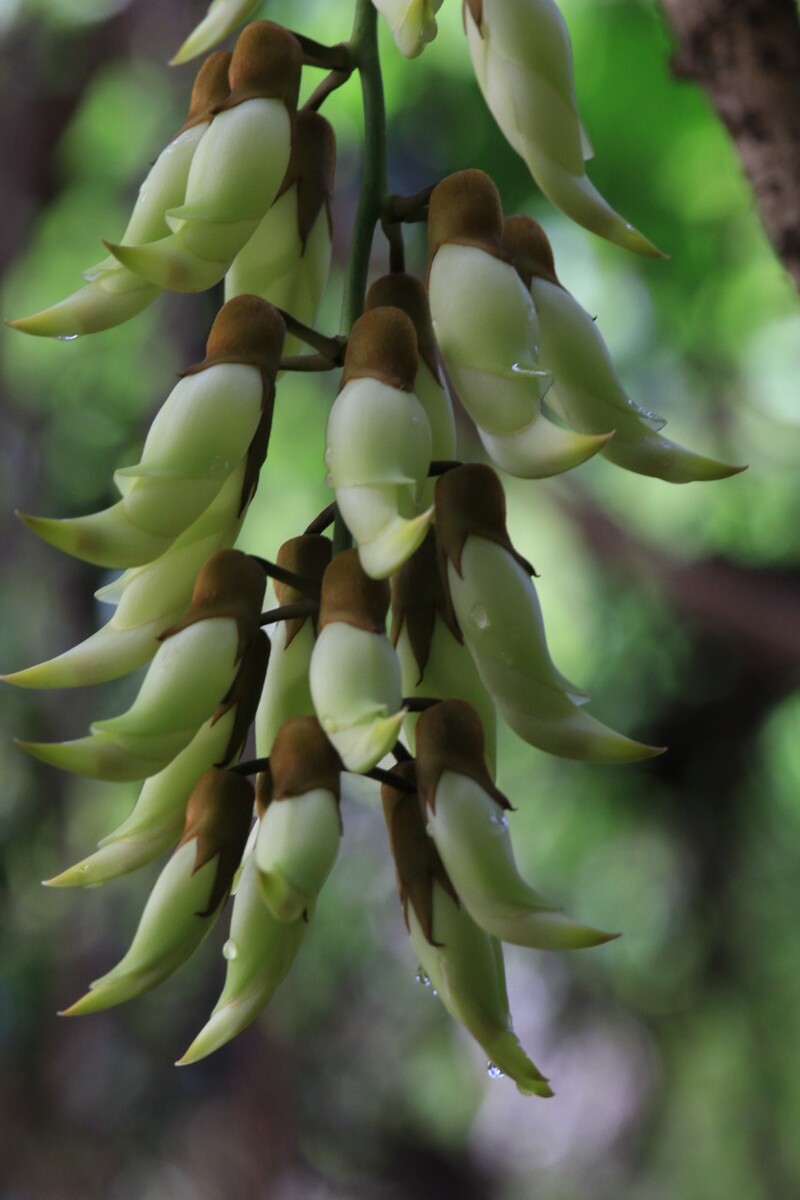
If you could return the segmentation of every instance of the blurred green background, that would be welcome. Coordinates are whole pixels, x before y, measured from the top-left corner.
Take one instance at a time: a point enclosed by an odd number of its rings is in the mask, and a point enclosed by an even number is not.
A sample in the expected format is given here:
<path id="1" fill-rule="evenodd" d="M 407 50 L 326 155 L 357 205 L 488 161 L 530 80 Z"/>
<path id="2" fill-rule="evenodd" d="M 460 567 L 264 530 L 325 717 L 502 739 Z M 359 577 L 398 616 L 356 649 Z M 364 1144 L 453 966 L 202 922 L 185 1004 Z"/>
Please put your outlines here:
<path id="1" fill-rule="evenodd" d="M 509 952 L 510 991 L 517 1032 L 558 1093 L 549 1103 L 519 1097 L 510 1081 L 488 1079 L 484 1058 L 414 979 L 416 966 L 401 919 L 381 820 L 369 802 L 346 804 L 343 850 L 298 963 L 262 1021 L 208 1061 L 180 1071 L 171 1066 L 204 1021 L 220 990 L 225 923 L 176 977 L 142 1000 L 100 1016 L 61 1022 L 54 1015 L 121 955 L 157 869 L 85 894 L 41 890 L 39 882 L 86 854 L 131 808 L 132 789 L 68 778 L 26 759 L 11 738 L 56 739 L 82 734 L 90 720 L 122 710 L 136 679 L 82 693 L 3 692 L 0 827 L 0 1056 L 0 1195 L 9 1200 L 425 1200 L 780 1200 L 800 1195 L 800 963 L 796 913 L 800 867 L 800 405 L 800 307 L 763 236 L 734 154 L 699 92 L 670 78 L 671 39 L 650 0 L 563 0 L 574 41 L 580 102 L 597 152 L 590 176 L 616 207 L 672 255 L 667 263 L 637 260 L 570 225 L 544 202 L 485 111 L 468 63 L 457 0 L 444 0 L 439 38 L 418 61 L 404 61 L 384 36 L 392 187 L 410 193 L 455 169 L 479 165 L 499 182 L 507 210 L 536 214 L 553 237 L 560 277 L 597 319 L 633 398 L 669 419 L 671 436 L 750 468 L 730 481 L 676 488 L 594 461 L 564 480 L 508 484 L 512 536 L 542 574 L 538 586 L 554 657 L 566 674 L 591 690 L 600 719 L 670 751 L 645 765 L 609 768 L 558 761 L 503 736 L 500 782 L 517 807 L 511 825 L 523 873 L 574 916 L 625 936 L 582 956 Z M 102 238 L 118 236 L 145 168 L 181 122 L 194 67 L 169 70 L 164 63 L 205 9 L 205 0 L 0 0 L 3 316 L 31 313 L 76 289 Z M 66 345 L 3 332 L 0 446 L 4 570 L 0 609 L 0 667 L 11 671 L 53 655 L 89 634 L 102 616 L 91 597 L 103 574 L 47 549 L 11 520 L 13 508 L 63 517 L 109 503 L 113 467 L 135 459 L 148 420 L 181 368 L 200 358 L 216 298 L 166 295 L 129 325 Z M 269 555 L 327 502 L 321 451 L 332 380 L 295 376 L 281 385 L 269 461 L 244 534 L 244 547 Z M 358 188 L 359 93 L 353 81 L 325 106 L 340 138 L 335 237 L 342 267 Z M 266 0 L 260 12 L 326 41 L 347 36 L 351 6 L 343 0 Z M 341 279 L 337 270 L 319 325 L 336 330 Z M 410 267 L 424 269 L 420 229 L 408 236 Z M 385 245 L 377 238 L 375 272 L 386 270 Z"/>

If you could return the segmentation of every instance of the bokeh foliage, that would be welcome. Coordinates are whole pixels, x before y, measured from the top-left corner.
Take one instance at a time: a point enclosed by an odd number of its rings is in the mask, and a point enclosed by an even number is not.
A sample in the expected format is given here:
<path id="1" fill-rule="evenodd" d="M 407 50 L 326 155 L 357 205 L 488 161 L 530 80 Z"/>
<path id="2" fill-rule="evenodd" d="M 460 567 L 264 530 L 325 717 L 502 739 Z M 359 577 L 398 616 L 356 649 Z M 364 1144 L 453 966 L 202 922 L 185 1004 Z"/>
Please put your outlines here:
<path id="1" fill-rule="evenodd" d="M 221 982 L 220 936 L 170 983 L 126 1009 L 66 1024 L 52 1015 L 113 961 L 134 927 L 143 892 L 140 879 L 109 884 L 99 896 L 40 891 L 38 882 L 82 855 L 128 811 L 131 788 L 61 779 L 10 747 L 11 737 L 73 737 L 92 719 L 118 710 L 131 681 L 84 693 L 4 693 L 0 862 L 3 889 L 0 1111 L 0 1162 L 15 1200 L 271 1197 L 538 1200 L 708 1200 L 777 1200 L 800 1191 L 800 953 L 794 907 L 800 868 L 800 703 L 797 699 L 800 493 L 800 314 L 797 299 L 769 251 L 733 152 L 698 91 L 671 78 L 669 37 L 651 0 L 563 0 L 575 47 L 580 99 L 597 154 L 591 176 L 616 207 L 672 254 L 667 264 L 636 260 L 572 227 L 543 201 L 484 109 L 469 67 L 456 0 L 444 0 L 439 40 L 411 64 L 384 38 L 392 186 L 409 192 L 467 165 L 491 172 L 510 210 L 536 214 L 553 238 L 561 278 L 598 319 L 633 398 L 669 418 L 672 436 L 751 468 L 729 482 L 675 488 L 593 461 L 567 480 L 509 484 L 512 536 L 542 574 L 538 585 L 556 662 L 594 694 L 601 718 L 671 752 L 650 764 L 616 769 L 557 761 L 505 736 L 501 782 L 518 809 L 511 819 L 525 874 L 578 918 L 625 932 L 619 941 L 583 956 L 511 955 L 510 990 L 520 1036 L 558 1088 L 550 1103 L 521 1099 L 510 1084 L 493 1080 L 415 976 L 378 816 L 354 800 L 345 807 L 345 846 L 295 970 L 260 1025 L 202 1065 L 177 1072 L 170 1065 L 200 1024 Z M 205 5 L 190 0 L 7 0 L 0 8 L 5 144 L 2 314 L 31 312 L 78 286 L 80 269 L 98 257 L 98 238 L 117 235 L 143 169 L 181 120 L 192 67 L 170 72 L 163 64 Z M 199 358 L 215 299 L 167 296 L 129 325 L 68 345 L 3 335 L 2 506 L 62 516 L 90 510 L 109 500 L 113 465 L 135 459 L 146 422 L 180 368 Z M 0 662 L 10 671 L 64 649 L 94 628 L 100 573 L 36 544 L 5 523 Z M 270 555 L 326 502 L 322 450 L 331 379 L 297 376 L 281 384 L 270 460 L 244 535 L 244 547 Z M 357 197 L 359 96 L 352 82 L 325 107 L 338 130 L 340 171 L 335 215 L 340 266 Z M 262 13 L 327 41 L 346 37 L 350 7 L 342 0 L 265 0 Z M 320 326 L 336 329 L 340 280 L 335 277 Z M 424 245 L 417 229 L 408 236 L 412 267 L 424 269 Z"/>

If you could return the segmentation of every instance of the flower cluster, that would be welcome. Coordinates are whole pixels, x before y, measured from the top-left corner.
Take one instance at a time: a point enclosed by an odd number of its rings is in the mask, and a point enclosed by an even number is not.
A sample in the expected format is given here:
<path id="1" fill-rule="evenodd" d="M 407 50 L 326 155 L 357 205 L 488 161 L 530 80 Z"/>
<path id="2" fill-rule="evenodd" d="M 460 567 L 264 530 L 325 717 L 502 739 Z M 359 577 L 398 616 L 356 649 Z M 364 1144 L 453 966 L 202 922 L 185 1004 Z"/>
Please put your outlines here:
<path id="1" fill-rule="evenodd" d="M 49 881 L 55 887 L 98 885 L 172 852 L 149 896 L 129 951 L 66 1012 L 80 1015 L 116 1005 L 155 987 L 195 952 L 234 892 L 224 988 L 207 1024 L 180 1061 L 187 1064 L 213 1052 L 253 1020 L 281 984 L 299 952 L 340 843 L 342 772 L 369 775 L 380 785 L 402 908 L 415 954 L 446 1008 L 525 1094 L 553 1094 L 512 1031 L 501 942 L 548 950 L 594 947 L 614 936 L 577 923 L 544 900 L 516 870 L 506 814 L 512 807 L 495 782 L 498 716 L 530 746 L 570 759 L 623 764 L 660 752 L 608 727 L 587 711 L 588 694 L 565 678 L 550 656 L 531 568 L 509 539 L 501 471 L 530 480 L 553 476 L 599 455 L 621 468 L 673 482 L 721 478 L 739 470 L 679 446 L 662 435 L 663 422 L 625 395 L 596 323 L 559 282 L 548 237 L 528 216 L 506 216 L 493 180 L 479 170 L 461 170 L 415 198 L 374 195 L 372 223 L 355 238 L 350 277 L 367 276 L 357 256 L 379 213 L 392 236 L 392 269 L 357 296 L 346 331 L 328 338 L 313 328 L 330 267 L 335 138 L 318 107 L 355 69 L 369 87 L 363 41 L 327 48 L 264 20 L 244 28 L 232 52 L 214 51 L 197 74 L 186 123 L 160 154 L 142 186 L 125 232 L 67 300 L 12 324 L 26 333 L 66 339 L 107 329 L 140 313 L 163 289 L 196 292 L 224 282 L 225 300 L 208 335 L 205 359 L 183 372 L 151 424 L 139 462 L 114 472 L 119 501 L 101 512 L 67 520 L 25 516 L 32 532 L 69 555 L 122 573 L 97 595 L 116 609 L 105 627 L 59 657 L 6 678 L 21 687 L 48 688 L 93 685 L 148 666 L 133 705 L 72 742 L 21 744 L 46 764 L 110 782 L 143 781 L 133 812 L 86 858 Z M 585 176 L 589 145 L 576 107 L 570 40 L 554 0 L 464 0 L 464 23 L 478 82 L 501 129 L 549 198 L 585 227 L 640 254 L 659 255 L 651 243 L 615 213 Z M 233 548 L 266 458 L 281 371 L 342 369 L 328 417 L 325 463 L 334 502 L 268 561 Z M 356 28 L 375 51 L 376 10 L 387 18 L 402 53 L 416 56 L 436 33 L 437 0 L 358 0 Z M 179 63 L 209 50 L 252 12 L 252 2 L 217 0 L 172 60 Z M 426 281 L 403 270 L 401 221 L 428 220 Z M 455 396 L 486 451 L 482 462 L 460 461 Z M 297 101 L 305 68 L 331 70 L 302 108 Z M 262 612 L 268 576 L 278 605 Z M 256 758 L 241 761 L 253 725 Z"/>

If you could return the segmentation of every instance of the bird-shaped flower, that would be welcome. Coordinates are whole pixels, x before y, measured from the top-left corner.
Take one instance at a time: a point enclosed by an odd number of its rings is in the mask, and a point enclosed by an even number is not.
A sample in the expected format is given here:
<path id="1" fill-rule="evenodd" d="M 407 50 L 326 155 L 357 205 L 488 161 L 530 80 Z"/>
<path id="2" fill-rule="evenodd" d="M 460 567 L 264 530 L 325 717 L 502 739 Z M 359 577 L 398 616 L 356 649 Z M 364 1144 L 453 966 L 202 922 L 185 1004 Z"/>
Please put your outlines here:
<path id="1" fill-rule="evenodd" d="M 340 756 L 346 770 L 362 774 L 373 768 L 395 744 L 406 711 L 402 708 L 401 674 L 396 654 L 384 630 L 390 601 L 389 583 L 369 578 L 360 565 L 358 554 L 354 549 L 337 554 L 323 576 L 319 629 L 310 664 L 310 687 L 317 717 L 326 735 Z"/>
<path id="2" fill-rule="evenodd" d="M 618 734 L 586 713 L 582 707 L 590 697 L 563 677 L 554 665 L 548 650 L 538 598 L 531 579 L 533 568 L 514 549 L 506 529 L 504 492 L 495 471 L 483 464 L 468 464 L 446 472 L 436 483 L 436 533 L 444 572 L 458 623 L 483 681 L 506 722 L 524 741 L 559 756 L 605 762 L 624 762 L 652 756 L 659 751 Z"/>
<path id="3" fill-rule="evenodd" d="M 254 797 L 253 788 L 246 778 L 216 768 L 203 775 L 193 790 L 188 803 L 184 830 L 178 847 L 155 883 L 128 952 L 110 972 L 91 983 L 89 991 L 61 1014 L 74 1017 L 100 1011 L 137 997 L 157 986 L 188 959 L 213 926 L 230 891 L 232 879 L 242 854 L 251 822 Z"/>
<path id="4" fill-rule="evenodd" d="M 431 196 L 429 214 L 428 286 L 434 329 L 445 363 L 459 396 L 478 428 L 489 455 L 496 458 L 495 443 L 524 438 L 527 448 L 524 476 L 531 479 L 559 473 L 582 463 L 601 449 L 610 435 L 588 436 L 561 428 L 547 418 L 540 405 L 553 380 L 540 366 L 538 355 L 538 320 L 533 302 L 502 245 L 503 217 L 499 194 L 492 180 L 483 171 L 469 170 L 452 175 L 437 185 Z"/>
<path id="5" fill-rule="evenodd" d="M 431 428 L 424 409 L 412 391 L 418 368 L 417 339 L 412 321 L 404 312 L 391 306 L 372 309 L 357 320 L 348 340 L 341 389 L 328 418 L 326 459 L 330 485 L 335 491 L 338 508 L 356 543 L 362 567 L 374 579 L 384 579 L 397 570 L 423 540 L 433 514 L 432 508 L 418 512 L 431 460 Z"/>
<path id="6" fill-rule="evenodd" d="M 436 37 L 438 32 L 435 17 L 444 0 L 373 0 L 375 7 L 388 23 L 391 29 L 398 49 L 407 58 L 417 57 L 430 42 Z"/>
<path id="7" fill-rule="evenodd" d="M 652 257 L 665 257 L 652 243 L 610 207 L 585 174 L 585 160 L 593 154 L 578 113 L 574 87 L 572 49 L 566 24 L 555 0 L 463 0 L 464 22 L 475 74 L 489 108 L 505 137 L 526 163 L 534 179 L 548 199 L 579 224 L 633 252 Z"/>
<path id="8" fill-rule="evenodd" d="M 187 180 L 184 203 L 167 210 L 166 221 L 173 233 L 159 241 L 136 245 L 106 244 L 119 261 L 146 280 L 165 288 L 188 292 L 205 290 L 221 280 L 275 199 L 288 167 L 303 55 L 296 38 L 282 27 L 263 21 L 248 25 L 237 40 L 229 69 L 230 96 L 216 108 L 214 119 L 197 146 Z"/>

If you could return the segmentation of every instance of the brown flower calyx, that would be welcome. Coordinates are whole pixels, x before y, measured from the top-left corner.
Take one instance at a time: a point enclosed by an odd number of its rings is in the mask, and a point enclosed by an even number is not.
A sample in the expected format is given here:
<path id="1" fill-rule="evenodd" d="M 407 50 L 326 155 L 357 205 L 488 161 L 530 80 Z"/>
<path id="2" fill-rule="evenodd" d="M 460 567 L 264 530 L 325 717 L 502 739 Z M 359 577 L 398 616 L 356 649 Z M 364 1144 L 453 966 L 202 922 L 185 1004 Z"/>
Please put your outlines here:
<path id="1" fill-rule="evenodd" d="M 382 306 L 364 313 L 354 324 L 347 343 L 341 388 L 354 379 L 373 378 L 400 390 L 412 393 L 418 367 L 417 335 L 410 317 L 398 307 Z"/>
<path id="2" fill-rule="evenodd" d="M 502 244 L 526 288 L 530 289 L 533 278 L 540 278 L 557 285 L 561 285 L 556 273 L 552 246 L 542 226 L 532 218 L 524 215 L 517 215 L 504 219 Z"/>
<path id="3" fill-rule="evenodd" d="M 289 719 L 282 724 L 276 736 L 270 755 L 270 771 L 272 780 L 271 797 L 274 802 L 287 800 L 318 788 L 333 792 L 338 804 L 340 797 L 340 773 L 343 769 L 339 756 L 326 736 L 315 716 L 306 716 Z"/>
<path id="4" fill-rule="evenodd" d="M 269 639 L 263 631 L 259 631 L 246 649 L 233 683 L 212 717 L 212 726 L 232 709 L 236 709 L 229 740 L 222 758 L 216 766 L 227 766 L 238 756 L 246 740 L 260 700 L 269 660 L 271 648 Z"/>
<path id="5" fill-rule="evenodd" d="M 384 634 L 391 595 L 390 584 L 385 580 L 374 580 L 366 574 L 361 566 L 357 549 L 352 549 L 336 554 L 323 574 L 319 622 L 320 630 L 330 623 L 341 622 L 369 632 Z"/>
<path id="6" fill-rule="evenodd" d="M 258 98 L 283 100 L 292 118 L 296 112 L 303 59 L 302 50 L 296 38 L 285 28 L 272 22 L 263 20 L 250 23 L 243 30 L 235 44 L 229 71 L 230 96 L 219 105 L 217 112 L 229 109 L 247 100 Z"/>
<path id="7" fill-rule="evenodd" d="M 409 274 L 399 272 L 386 275 L 374 281 L 367 292 L 366 301 L 366 312 L 381 307 L 395 307 L 406 313 L 412 321 L 416 332 L 419 357 L 425 362 L 435 379 L 440 378 L 437 347 L 429 307 L 427 292 L 422 281 Z"/>
<path id="8" fill-rule="evenodd" d="M 195 785 L 188 800 L 185 826 L 178 847 L 196 838 L 196 856 L 193 873 L 218 856 L 217 868 L 206 909 L 197 916 L 211 916 L 227 896 L 245 847 L 252 819 L 254 800 L 253 785 L 243 776 L 214 767 L 203 775 Z"/>
<path id="9" fill-rule="evenodd" d="M 181 621 L 161 634 L 159 640 L 163 641 L 198 622 L 218 618 L 227 618 L 236 621 L 239 633 L 238 662 L 261 629 L 259 625 L 265 586 L 265 576 L 261 567 L 254 559 L 240 551 L 225 549 L 216 552 L 206 562 L 198 574 L 189 610 Z"/>
<path id="10" fill-rule="evenodd" d="M 334 132 L 329 122 L 315 111 L 301 111 L 296 118 L 290 159 L 286 174 L 276 197 L 276 201 L 295 185 L 296 189 L 297 226 L 303 253 L 310 233 L 321 210 L 325 208 L 329 232 L 332 236 L 332 222 L 330 204 L 333 191 L 336 157 L 336 141 Z"/>
<path id="11" fill-rule="evenodd" d="M 320 584 L 332 557 L 332 542 L 325 536 L 304 534 L 290 539 L 282 544 L 277 555 L 277 565 L 304 579 Z M 296 603 L 307 599 L 306 594 L 287 583 L 275 579 L 273 586 L 279 605 L 283 606 Z M 307 617 L 294 617 L 284 622 L 285 632 L 285 647 L 289 646 L 305 624 Z"/>
<path id="12" fill-rule="evenodd" d="M 422 682 L 430 651 L 438 614 L 456 639 L 463 641 L 449 595 L 444 586 L 438 566 L 435 532 L 430 528 L 423 543 L 392 578 L 392 617 L 391 640 L 396 647 L 404 625 L 419 673 L 418 685 Z"/>
<path id="13" fill-rule="evenodd" d="M 230 52 L 219 50 L 214 52 L 206 58 L 195 77 L 187 116 L 176 137 L 196 125 L 210 120 L 212 115 L 228 97 L 230 93 L 228 74 L 232 56 Z"/>
<path id="14" fill-rule="evenodd" d="M 242 294 L 234 297 L 222 306 L 214 320 L 206 342 L 206 357 L 183 372 L 182 376 L 193 375 L 218 364 L 242 364 L 257 367 L 273 382 L 278 371 L 286 332 L 285 324 L 278 310 L 263 298 L 248 294 Z"/>
<path id="15" fill-rule="evenodd" d="M 503 261 L 509 261 L 502 247 L 503 215 L 500 194 L 492 179 L 484 172 L 477 169 L 469 169 L 448 176 L 435 187 L 430 198 L 428 221 L 428 273 L 438 248 L 447 243 L 475 247 Z"/>
<path id="16" fill-rule="evenodd" d="M 409 925 L 408 906 L 411 905 L 426 939 L 432 945 L 439 945 L 433 939 L 433 886 L 437 881 L 458 906 L 459 900 L 432 839 L 427 835 L 424 818 L 418 795 L 400 791 L 385 782 L 381 788 L 383 809 L 396 871 L 397 885 L 406 924 Z M 402 762 L 392 772 L 411 782 L 416 782 L 414 762 Z"/>
<path id="17" fill-rule="evenodd" d="M 436 534 L 440 555 L 452 563 L 459 575 L 463 577 L 461 560 L 465 543 L 469 536 L 477 536 L 494 542 L 506 550 L 528 575 L 536 575 L 533 566 L 515 550 L 507 532 L 505 494 L 500 480 L 495 471 L 486 464 L 468 463 L 448 471 L 437 479 L 434 493 Z"/>
<path id="18" fill-rule="evenodd" d="M 471 704 L 461 700 L 445 700 L 425 710 L 420 716 L 415 730 L 419 795 L 422 806 L 435 812 L 436 791 L 443 771 L 449 770 L 472 779 L 504 810 L 513 808 L 506 797 L 495 785 L 487 767 L 483 727 L 480 718 Z"/>

